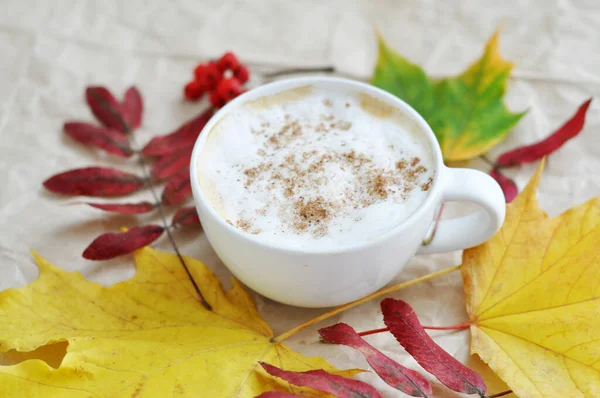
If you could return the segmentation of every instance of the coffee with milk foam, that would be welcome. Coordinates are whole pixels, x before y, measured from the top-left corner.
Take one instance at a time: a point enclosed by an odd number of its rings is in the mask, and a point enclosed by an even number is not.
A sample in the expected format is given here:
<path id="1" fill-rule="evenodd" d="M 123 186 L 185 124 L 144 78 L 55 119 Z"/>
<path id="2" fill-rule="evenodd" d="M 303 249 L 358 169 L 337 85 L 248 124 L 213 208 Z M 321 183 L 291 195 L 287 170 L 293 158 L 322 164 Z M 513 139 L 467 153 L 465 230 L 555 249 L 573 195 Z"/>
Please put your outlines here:
<path id="1" fill-rule="evenodd" d="M 432 150 L 418 125 L 402 112 L 365 94 L 340 88 L 323 88 L 306 86 L 247 102 L 235 108 L 214 126 L 199 157 L 199 182 L 203 193 L 220 216 L 234 227 L 267 243 L 292 248 L 335 249 L 374 240 L 400 224 L 423 203 L 431 187 L 435 171 Z"/>

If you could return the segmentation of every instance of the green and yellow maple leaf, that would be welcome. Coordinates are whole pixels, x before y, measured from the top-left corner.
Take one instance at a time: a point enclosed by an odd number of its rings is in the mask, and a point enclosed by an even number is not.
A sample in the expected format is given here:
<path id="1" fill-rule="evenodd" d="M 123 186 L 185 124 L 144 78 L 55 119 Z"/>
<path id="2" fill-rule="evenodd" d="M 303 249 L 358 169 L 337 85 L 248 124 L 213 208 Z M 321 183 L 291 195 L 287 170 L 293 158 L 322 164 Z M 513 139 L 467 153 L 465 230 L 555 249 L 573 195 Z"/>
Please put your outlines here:
<path id="1" fill-rule="evenodd" d="M 413 107 L 428 123 L 438 139 L 445 160 L 451 162 L 467 160 L 481 155 L 504 139 L 525 113 L 511 113 L 504 104 L 502 99 L 506 89 L 506 82 L 513 65 L 502 58 L 498 50 L 498 32 L 496 32 L 487 43 L 482 57 L 459 76 L 435 80 L 429 78 L 422 68 L 410 62 L 395 52 L 379 37 L 379 57 L 371 83 L 397 96 Z"/>
<path id="2" fill-rule="evenodd" d="M 0 393 L 1 398 L 24 397 L 171 397 L 253 397 L 265 391 L 274 389 L 298 393 L 302 390 L 271 378 L 259 369 L 258 361 L 264 361 L 285 369 L 299 371 L 321 369 L 346 376 L 357 374 L 358 370 L 339 371 L 322 358 L 303 356 L 281 343 L 273 341 L 271 328 L 260 316 L 250 296 L 237 281 L 233 280 L 231 290 L 224 291 L 214 274 L 199 261 L 189 258 L 184 258 L 212 310 L 201 305 L 195 290 L 176 255 L 145 248 L 135 252 L 136 273 L 133 278 L 106 288 L 86 280 L 78 273 L 68 273 L 56 267 L 34 253 L 40 272 L 39 278 L 23 288 L 5 290 L 0 293 Z"/>
<path id="3" fill-rule="evenodd" d="M 465 251 L 461 268 L 465 284 L 466 304 L 471 323 L 471 351 L 479 355 L 510 387 L 518 397 L 579 397 L 600 397 L 600 250 L 600 197 L 574 207 L 557 217 L 548 217 L 539 206 L 535 194 L 543 167 L 543 163 L 525 189 L 507 208 L 506 220 L 500 231 L 489 241 L 477 247 Z"/>

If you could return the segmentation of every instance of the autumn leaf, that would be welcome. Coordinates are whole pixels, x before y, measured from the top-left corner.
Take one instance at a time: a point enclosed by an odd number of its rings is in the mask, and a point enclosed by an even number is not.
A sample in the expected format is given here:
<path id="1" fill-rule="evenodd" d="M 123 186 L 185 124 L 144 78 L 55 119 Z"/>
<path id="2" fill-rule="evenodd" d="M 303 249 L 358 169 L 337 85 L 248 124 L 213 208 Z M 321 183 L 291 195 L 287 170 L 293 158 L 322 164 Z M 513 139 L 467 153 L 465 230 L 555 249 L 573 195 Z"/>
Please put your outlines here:
<path id="1" fill-rule="evenodd" d="M 170 154 L 163 157 L 156 162 L 151 169 L 151 175 L 157 180 L 167 179 L 182 171 L 187 172 L 189 169 L 189 165 L 191 160 L 192 148 L 188 148 L 181 151 Z"/>
<path id="2" fill-rule="evenodd" d="M 59 194 L 75 196 L 81 195 L 92 196 L 115 196 L 128 194 L 136 191 L 144 187 L 145 181 L 142 177 L 112 168 L 106 167 L 85 167 L 87 168 L 74 169 L 52 176 L 43 183 L 44 187 L 50 191 Z"/>
<path id="3" fill-rule="evenodd" d="M 204 127 L 213 115 L 214 110 L 209 108 L 198 115 L 194 118 L 186 122 L 171 133 L 153 138 L 142 150 L 142 154 L 148 156 L 163 156 L 172 154 L 179 151 L 191 148 Z"/>
<path id="4" fill-rule="evenodd" d="M 412 307 L 404 301 L 388 298 L 383 300 L 380 304 L 385 324 L 396 339 L 413 358 L 425 369 L 432 374 L 445 385 L 454 391 L 470 394 L 478 394 L 483 398 L 487 390 L 481 376 L 458 361 L 440 347 L 425 331 Z"/>
<path id="5" fill-rule="evenodd" d="M 511 150 L 499 156 L 495 164 L 500 167 L 508 167 L 536 161 L 554 152 L 563 146 L 566 142 L 575 137 L 580 133 L 583 128 L 587 111 L 591 103 L 592 99 L 590 98 L 581 105 L 573 116 L 549 136 L 543 140 L 536 143 Z"/>
<path id="6" fill-rule="evenodd" d="M 518 188 L 513 180 L 501 173 L 501 172 L 498 168 L 494 168 L 489 172 L 490 176 L 496 180 L 500 186 L 504 194 L 506 203 L 512 202 L 518 193 Z"/>
<path id="7" fill-rule="evenodd" d="M 140 227 L 134 227 L 123 232 L 117 233 L 105 233 L 96 238 L 84 251 L 82 255 L 85 259 L 94 260 L 106 260 L 126 254 L 130 253 L 153 242 L 161 236 L 166 229 L 159 225 L 148 225 Z"/>
<path id="8" fill-rule="evenodd" d="M 121 104 L 121 109 L 123 114 L 123 118 L 128 125 L 133 129 L 137 128 L 141 125 L 143 110 L 143 100 L 141 94 L 136 87 L 131 87 L 125 92 L 123 101 Z"/>
<path id="9" fill-rule="evenodd" d="M 543 161 L 536 173 L 522 193 L 507 208 L 506 219 L 500 231 L 488 242 L 464 252 L 461 268 L 465 286 L 466 304 L 471 323 L 471 348 L 507 383 L 518 397 L 600 397 L 600 293 L 598 278 L 600 272 L 600 197 L 574 207 L 557 217 L 548 217 L 538 204 L 535 193 L 538 186 L 543 168 Z"/>
<path id="10" fill-rule="evenodd" d="M 66 122 L 63 127 L 65 134 L 84 145 L 101 149 L 111 154 L 122 157 L 130 157 L 134 152 L 131 148 L 127 139 L 120 131 L 110 128 L 96 126 L 92 124 L 83 122 Z"/>
<path id="11" fill-rule="evenodd" d="M 264 393 L 263 393 L 256 397 L 257 398 L 291 398 L 306 397 L 306 395 L 302 395 L 302 396 L 294 394 L 276 391 L 269 391 Z"/>
<path id="12" fill-rule="evenodd" d="M 200 220 L 197 212 L 195 207 L 184 207 L 179 209 L 173 217 L 171 224 L 173 226 L 181 226 L 196 225 L 200 225 Z"/>
<path id="13" fill-rule="evenodd" d="M 156 208 L 156 204 L 146 201 L 142 201 L 144 202 L 132 203 L 85 203 L 90 206 L 104 211 L 122 214 L 135 214 L 146 213 L 152 211 Z"/>
<path id="14" fill-rule="evenodd" d="M 427 379 L 415 371 L 405 367 L 388 357 L 365 341 L 351 326 L 343 323 L 339 323 L 325 328 L 319 329 L 319 333 L 323 341 L 327 343 L 345 345 L 356 349 L 362 353 L 371 367 L 386 383 L 394 388 L 403 392 L 408 395 L 416 397 L 429 397 L 432 393 L 432 389 Z"/>
<path id="15" fill-rule="evenodd" d="M 183 170 L 173 176 L 167 183 L 161 196 L 162 203 L 166 206 L 170 206 L 177 205 L 183 202 L 191 196 L 192 192 L 189 173 L 187 170 Z"/>
<path id="16" fill-rule="evenodd" d="M 372 386 L 364 382 L 329 373 L 320 369 L 301 372 L 295 371 L 284 370 L 264 362 L 259 362 L 268 374 L 282 379 L 294 385 L 299 386 L 308 387 L 317 391 L 332 394 L 339 398 L 381 398 L 380 393 Z"/>
<path id="17" fill-rule="evenodd" d="M 184 258 L 191 273 L 213 310 L 208 310 L 202 305 L 177 256 L 146 248 L 134 252 L 137 270 L 133 278 L 106 288 L 86 280 L 78 273 L 67 273 L 34 254 L 40 270 L 39 279 L 24 287 L 0 292 L 0 320 L 2 327 L 0 338 L 0 382 L 3 398 L 48 397 L 137 397 L 253 397 L 271 389 L 295 393 L 299 392 L 287 383 L 279 383 L 261 371 L 257 361 L 267 362 L 286 370 L 303 371 L 318 369 L 344 376 L 356 374 L 357 370 L 339 371 L 321 358 L 303 356 L 281 343 L 272 341 L 273 334 L 269 326 L 260 316 L 249 295 L 236 280 L 232 280 L 232 287 L 225 291 L 213 273 L 197 260 Z"/>
<path id="18" fill-rule="evenodd" d="M 436 135 L 446 161 L 463 161 L 479 156 L 504 139 L 510 130 L 514 127 L 525 113 L 510 113 L 502 101 L 506 88 L 506 82 L 513 65 L 502 58 L 498 50 L 498 31 L 487 42 L 483 55 L 459 76 L 437 80 L 430 79 L 421 68 L 405 59 L 388 47 L 380 36 L 379 41 L 379 57 L 371 83 L 390 92 L 405 101 L 424 117 Z"/>
<path id="19" fill-rule="evenodd" d="M 124 133 L 129 133 L 132 127 L 128 125 L 124 115 L 122 106 L 115 98 L 109 90 L 104 87 L 98 86 L 87 87 L 85 94 L 87 103 L 95 117 L 103 124 L 107 127 L 115 129 Z"/>

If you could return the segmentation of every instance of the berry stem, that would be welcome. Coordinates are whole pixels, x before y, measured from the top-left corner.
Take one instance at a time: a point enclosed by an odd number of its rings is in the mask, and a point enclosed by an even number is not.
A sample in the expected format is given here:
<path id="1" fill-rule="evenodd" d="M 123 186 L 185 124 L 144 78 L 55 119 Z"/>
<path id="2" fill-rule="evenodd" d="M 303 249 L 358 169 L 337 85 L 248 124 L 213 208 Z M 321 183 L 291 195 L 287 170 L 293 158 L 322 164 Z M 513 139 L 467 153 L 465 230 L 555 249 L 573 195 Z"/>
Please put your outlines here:
<path id="1" fill-rule="evenodd" d="M 429 326 L 423 325 L 423 328 L 427 330 L 460 330 L 465 329 L 470 327 L 470 323 L 466 322 L 458 324 L 449 326 Z M 382 328 L 378 329 L 374 329 L 358 333 L 359 336 L 365 336 L 380 333 L 387 332 L 390 330 L 387 328 Z"/>
<path id="2" fill-rule="evenodd" d="M 334 73 L 336 69 L 332 66 L 328 66 L 324 67 L 300 68 L 283 69 L 278 71 L 263 74 L 263 78 L 270 79 L 287 75 L 303 73 Z"/>

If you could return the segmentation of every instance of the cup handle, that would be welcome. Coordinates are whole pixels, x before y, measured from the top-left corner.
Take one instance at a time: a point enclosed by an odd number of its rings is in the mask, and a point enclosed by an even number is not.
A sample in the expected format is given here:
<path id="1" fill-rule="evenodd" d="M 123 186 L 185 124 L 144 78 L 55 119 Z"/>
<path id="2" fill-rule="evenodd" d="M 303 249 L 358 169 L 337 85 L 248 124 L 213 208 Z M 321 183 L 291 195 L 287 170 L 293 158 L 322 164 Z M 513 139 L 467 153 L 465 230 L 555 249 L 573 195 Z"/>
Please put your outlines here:
<path id="1" fill-rule="evenodd" d="M 475 246 L 484 242 L 491 238 L 501 227 L 505 217 L 506 207 L 504 195 L 498 183 L 490 176 L 480 171 L 472 169 L 450 168 L 444 167 L 444 184 L 442 194 L 442 202 L 457 201 L 468 201 L 479 205 L 481 209 L 470 215 L 454 219 L 439 222 L 437 230 L 430 242 L 424 241 L 416 254 L 438 253 L 459 250 Z M 428 236 L 433 232 L 429 229 Z"/>

